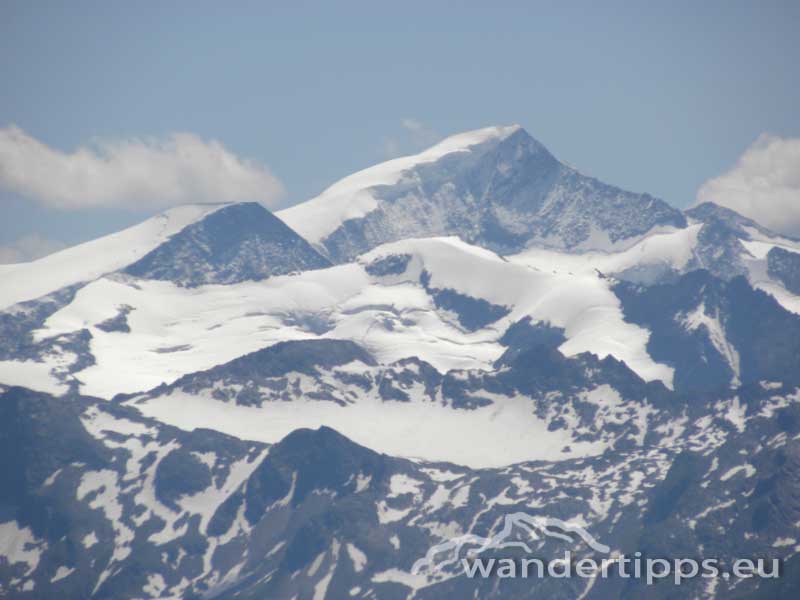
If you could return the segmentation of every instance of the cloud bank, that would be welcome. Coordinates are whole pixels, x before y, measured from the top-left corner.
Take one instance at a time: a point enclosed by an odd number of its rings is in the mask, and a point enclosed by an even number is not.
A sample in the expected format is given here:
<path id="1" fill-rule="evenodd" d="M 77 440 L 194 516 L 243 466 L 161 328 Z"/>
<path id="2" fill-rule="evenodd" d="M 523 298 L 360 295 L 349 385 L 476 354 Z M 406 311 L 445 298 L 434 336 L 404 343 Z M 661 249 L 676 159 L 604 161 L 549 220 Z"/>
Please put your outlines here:
<path id="1" fill-rule="evenodd" d="M 704 183 L 699 189 L 697 195 L 697 202 L 711 201 L 734 210 L 775 231 L 789 235 L 800 236 L 800 138 L 784 138 L 763 134 L 740 157 L 733 169 Z"/>
<path id="2" fill-rule="evenodd" d="M 283 185 L 266 168 L 251 161 L 237 157 L 216 140 L 205 141 L 190 133 L 176 133 L 164 139 L 134 139 L 111 141 L 98 141 L 69 153 L 54 149 L 32 137 L 18 127 L 12 126 L 0 130 L 0 186 L 51 207 L 67 210 L 101 207 L 116 207 L 142 209 L 159 208 L 189 203 L 224 202 L 252 200 L 273 206 L 283 193 Z"/>

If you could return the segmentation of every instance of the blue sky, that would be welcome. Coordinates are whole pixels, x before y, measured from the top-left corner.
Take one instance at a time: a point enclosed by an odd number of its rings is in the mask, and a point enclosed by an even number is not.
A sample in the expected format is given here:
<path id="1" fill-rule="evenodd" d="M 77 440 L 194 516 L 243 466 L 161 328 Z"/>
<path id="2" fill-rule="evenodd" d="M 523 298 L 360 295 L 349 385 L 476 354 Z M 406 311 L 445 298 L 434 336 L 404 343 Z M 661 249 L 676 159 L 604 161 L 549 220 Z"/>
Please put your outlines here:
<path id="1" fill-rule="evenodd" d="M 70 153 L 89 144 L 135 139 L 165 139 L 177 131 L 220 142 L 230 154 L 264 166 L 282 185 L 281 207 L 307 199 L 337 179 L 395 154 L 412 152 L 440 136 L 494 124 L 519 123 L 561 159 L 598 178 L 634 191 L 647 191 L 681 207 L 692 203 L 701 184 L 727 171 L 762 133 L 791 139 L 800 136 L 800 84 L 796 73 L 800 58 L 800 2 L 447 2 L 226 3 L 36 2 L 7 1 L 0 4 L 0 128 L 14 127 L 56 152 Z M 28 235 L 70 244 L 124 227 L 159 209 L 154 205 L 132 201 L 105 206 L 58 208 L 8 184 L 0 189 L 0 245 L 9 245 Z"/>

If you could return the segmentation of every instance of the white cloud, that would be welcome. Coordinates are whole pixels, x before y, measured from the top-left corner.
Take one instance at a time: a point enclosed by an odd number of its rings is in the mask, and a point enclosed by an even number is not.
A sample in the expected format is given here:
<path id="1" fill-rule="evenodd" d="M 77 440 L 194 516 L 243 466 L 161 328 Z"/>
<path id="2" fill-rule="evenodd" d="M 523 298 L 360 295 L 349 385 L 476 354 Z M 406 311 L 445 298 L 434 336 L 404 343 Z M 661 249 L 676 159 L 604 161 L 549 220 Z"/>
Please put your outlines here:
<path id="1" fill-rule="evenodd" d="M 237 157 L 216 140 L 205 141 L 190 133 L 175 133 L 165 139 L 135 139 L 94 142 L 68 154 L 52 148 L 30 136 L 18 127 L 12 126 L 0 130 L 0 186 L 50 206 L 66 210 L 99 207 L 158 208 L 189 203 L 255 200 L 272 205 L 284 191 L 281 183 L 265 168 L 251 161 Z"/>
<path id="2" fill-rule="evenodd" d="M 384 154 L 390 158 L 394 158 L 406 154 L 418 152 L 433 145 L 441 139 L 440 135 L 427 127 L 415 118 L 405 118 L 401 120 L 400 124 L 404 131 L 402 135 L 398 137 L 393 137 L 384 139 L 382 149 Z"/>
<path id="3" fill-rule="evenodd" d="M 733 169 L 704 183 L 699 189 L 697 195 L 697 202 L 711 201 L 734 210 L 778 232 L 791 235 L 800 235 L 800 138 L 784 138 L 763 134 L 744 152 Z"/>
<path id="4" fill-rule="evenodd" d="M 8 245 L 0 246 L 0 264 L 26 262 L 37 259 L 62 249 L 67 246 L 62 242 L 45 238 L 35 233 L 24 236 L 12 244 Z"/>

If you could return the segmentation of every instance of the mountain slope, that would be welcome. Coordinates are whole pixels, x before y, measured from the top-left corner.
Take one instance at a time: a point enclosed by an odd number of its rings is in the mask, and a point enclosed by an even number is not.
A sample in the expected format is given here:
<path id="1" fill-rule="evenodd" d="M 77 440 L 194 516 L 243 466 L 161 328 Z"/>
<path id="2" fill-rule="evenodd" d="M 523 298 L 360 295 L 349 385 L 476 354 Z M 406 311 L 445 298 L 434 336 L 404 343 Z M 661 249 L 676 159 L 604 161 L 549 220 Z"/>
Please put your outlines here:
<path id="1" fill-rule="evenodd" d="M 743 276 L 726 281 L 716 278 L 707 271 L 697 270 L 682 276 L 675 281 L 646 287 L 623 282 L 613 288 L 621 300 L 626 318 L 648 329 L 651 333 L 647 349 L 655 359 L 675 367 L 674 389 L 689 393 L 767 381 L 800 382 L 800 318 L 782 307 L 775 299 L 763 291 L 752 288 Z"/>
<path id="2" fill-rule="evenodd" d="M 334 262 L 345 262 L 379 245 L 404 238 L 450 235 L 503 254 L 517 252 L 536 242 L 562 248 L 607 248 L 644 234 L 656 227 L 685 227 L 682 213 L 650 195 L 626 192 L 582 174 L 559 161 L 519 126 L 488 128 L 448 138 L 421 154 L 387 162 L 343 179 L 316 198 L 279 212 L 278 216 L 314 244 L 324 248 Z"/>
<path id="3" fill-rule="evenodd" d="M 190 205 L 173 208 L 125 230 L 63 250 L 32 262 L 0 266 L 0 275 L 4 284 L 0 287 L 0 310 L 17 303 L 35 299 L 68 286 L 93 280 L 103 275 L 122 269 L 141 258 L 187 226 L 215 212 L 226 205 Z"/>
<path id="4" fill-rule="evenodd" d="M 82 392 L 103 397 L 146 390 L 282 341 L 318 338 L 348 339 L 363 345 L 383 364 L 415 356 L 442 371 L 468 368 L 491 370 L 504 351 L 500 339 L 510 325 L 526 317 L 565 329 L 561 352 L 571 356 L 586 351 L 623 360 L 644 379 L 670 382 L 672 370 L 653 361 L 646 351 L 647 330 L 625 321 L 618 300 L 609 287 L 611 282 L 594 272 L 574 274 L 531 269 L 451 237 L 400 241 L 374 250 L 358 262 L 257 281 L 189 289 L 171 282 L 105 276 L 79 290 L 71 302 L 50 316 L 33 334 L 36 343 L 85 330 L 92 336 L 89 348 L 77 354 L 85 358 L 73 374 L 80 382 Z M 108 327 L 109 320 L 118 319 L 124 310 L 125 328 Z M 0 369 L 14 370 L 20 363 L 0 363 Z M 41 381 L 27 384 L 35 388 Z"/>

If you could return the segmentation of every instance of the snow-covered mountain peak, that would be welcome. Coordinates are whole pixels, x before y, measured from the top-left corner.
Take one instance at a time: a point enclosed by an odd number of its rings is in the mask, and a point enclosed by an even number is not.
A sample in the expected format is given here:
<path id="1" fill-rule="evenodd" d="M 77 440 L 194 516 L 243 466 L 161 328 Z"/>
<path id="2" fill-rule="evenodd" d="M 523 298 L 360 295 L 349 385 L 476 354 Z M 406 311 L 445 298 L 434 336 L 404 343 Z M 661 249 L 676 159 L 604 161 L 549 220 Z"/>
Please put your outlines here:
<path id="1" fill-rule="evenodd" d="M 424 164 L 435 162 L 452 153 L 470 153 L 475 147 L 499 142 L 519 132 L 527 133 L 518 125 L 489 127 L 450 136 L 419 154 L 406 156 L 390 160 L 359 171 L 340 180 L 327 188 L 317 197 L 278 212 L 279 217 L 313 244 L 320 244 L 344 222 L 362 217 L 377 207 L 377 202 L 370 189 L 378 186 L 396 185 L 407 171 Z"/>
<path id="2" fill-rule="evenodd" d="M 456 134 L 449 136 L 422 152 L 389 160 L 359 171 L 340 180 L 324 190 L 318 198 L 335 196 L 360 189 L 364 189 L 378 185 L 392 185 L 402 177 L 403 172 L 421 164 L 434 162 L 449 154 L 470 152 L 477 146 L 500 142 L 519 132 L 532 139 L 519 124 L 509 126 L 494 126 Z M 294 214 L 291 207 L 279 212 L 281 217 Z"/>
<path id="3" fill-rule="evenodd" d="M 279 212 L 278 216 L 336 262 L 346 262 L 382 244 L 402 239 L 455 235 L 468 242 L 503 254 L 514 253 L 536 244 L 568 249 L 605 249 L 623 240 L 639 237 L 656 227 L 685 227 L 687 221 L 680 212 L 652 196 L 627 192 L 593 179 L 558 161 L 545 147 L 517 125 L 493 127 L 452 136 L 420 154 L 385 162 L 342 179 L 314 199 Z"/>

